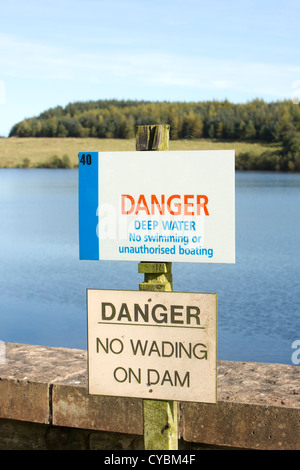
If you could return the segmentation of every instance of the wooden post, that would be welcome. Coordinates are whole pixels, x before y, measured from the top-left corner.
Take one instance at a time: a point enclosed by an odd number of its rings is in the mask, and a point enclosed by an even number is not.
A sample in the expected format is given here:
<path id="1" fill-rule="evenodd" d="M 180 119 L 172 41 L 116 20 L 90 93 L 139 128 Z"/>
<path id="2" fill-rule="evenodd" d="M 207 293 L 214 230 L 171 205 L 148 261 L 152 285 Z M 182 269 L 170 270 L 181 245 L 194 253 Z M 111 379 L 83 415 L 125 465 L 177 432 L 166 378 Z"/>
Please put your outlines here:
<path id="1" fill-rule="evenodd" d="M 144 432 L 144 444 L 145 450 L 178 450 L 177 406 L 177 402 L 173 401 L 164 401 L 143 399 L 143 406 Z M 138 266 L 139 273 L 144 273 L 144 282 L 140 283 L 139 289 L 145 291 L 172 291 L 172 262 L 140 262 Z M 169 150 L 169 125 L 146 125 L 137 127 L 136 138 L 136 150 L 141 151 L 162 151 Z M 151 165 L 151 157 L 149 154 L 149 162 Z"/>

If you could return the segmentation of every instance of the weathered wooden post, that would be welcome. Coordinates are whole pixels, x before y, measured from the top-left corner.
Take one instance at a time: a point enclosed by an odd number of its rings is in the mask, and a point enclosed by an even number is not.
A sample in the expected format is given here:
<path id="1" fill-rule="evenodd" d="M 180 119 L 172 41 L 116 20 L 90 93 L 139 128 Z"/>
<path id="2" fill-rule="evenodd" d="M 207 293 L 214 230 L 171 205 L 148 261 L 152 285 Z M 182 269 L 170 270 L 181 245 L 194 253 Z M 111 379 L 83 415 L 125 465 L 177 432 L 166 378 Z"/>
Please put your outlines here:
<path id="1" fill-rule="evenodd" d="M 144 442 L 145 450 L 178 450 L 177 410 L 177 401 L 164 401 L 143 399 L 143 406 L 144 432 Z M 172 278 L 172 262 L 140 262 L 138 266 L 139 273 L 144 273 L 144 282 L 140 283 L 139 289 L 145 291 L 173 291 Z M 169 150 L 169 125 L 145 125 L 137 127 L 136 138 L 136 150 L 141 151 L 164 151 Z M 149 165 L 151 165 L 151 156 L 149 156 Z"/>

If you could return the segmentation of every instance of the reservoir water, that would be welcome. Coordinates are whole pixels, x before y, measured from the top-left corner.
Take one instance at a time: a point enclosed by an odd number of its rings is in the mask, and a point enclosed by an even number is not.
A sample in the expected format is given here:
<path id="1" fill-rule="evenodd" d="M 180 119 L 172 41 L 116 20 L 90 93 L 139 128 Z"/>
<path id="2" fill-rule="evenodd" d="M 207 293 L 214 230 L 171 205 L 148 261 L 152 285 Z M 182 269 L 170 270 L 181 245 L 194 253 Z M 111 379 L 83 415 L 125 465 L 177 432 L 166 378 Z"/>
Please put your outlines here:
<path id="1" fill-rule="evenodd" d="M 77 170 L 15 169 L 0 169 L 0 341 L 87 349 L 86 288 L 136 290 L 143 279 L 136 262 L 80 261 L 78 253 L 78 187 Z M 216 292 L 218 296 L 218 360 L 253 361 L 292 364 L 299 363 L 300 354 L 295 354 L 300 347 L 300 288 L 300 174 L 236 172 L 236 265 L 173 263 L 173 291 L 194 292 Z"/>

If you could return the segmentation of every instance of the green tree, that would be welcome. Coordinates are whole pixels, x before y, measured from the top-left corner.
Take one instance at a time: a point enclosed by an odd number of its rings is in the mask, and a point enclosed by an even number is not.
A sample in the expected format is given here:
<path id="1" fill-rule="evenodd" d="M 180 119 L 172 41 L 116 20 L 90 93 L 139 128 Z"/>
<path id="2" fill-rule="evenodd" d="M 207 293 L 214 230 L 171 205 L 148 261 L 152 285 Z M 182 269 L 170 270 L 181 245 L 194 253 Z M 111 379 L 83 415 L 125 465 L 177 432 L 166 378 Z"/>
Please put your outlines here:
<path id="1" fill-rule="evenodd" d="M 254 125 L 252 121 L 253 120 L 249 120 L 245 126 L 244 131 L 244 138 L 248 140 L 252 140 L 256 138 L 256 130 Z"/>
<path id="2" fill-rule="evenodd" d="M 60 137 L 67 137 L 68 135 L 68 131 L 64 124 L 61 122 L 59 122 L 57 129 L 57 136 Z"/>
<path id="3" fill-rule="evenodd" d="M 170 137 L 172 140 L 176 140 L 179 139 L 180 134 L 180 130 L 181 126 L 180 125 L 179 118 L 176 114 L 175 116 L 171 118 L 170 127 Z"/>
<path id="4" fill-rule="evenodd" d="M 283 137 L 283 142 L 281 164 L 281 171 L 300 171 L 300 132 L 295 130 L 291 129 L 285 133 Z"/>
<path id="5" fill-rule="evenodd" d="M 212 139 L 215 137 L 215 128 L 213 123 L 212 122 L 209 126 L 208 131 L 208 137 Z"/>
<path id="6" fill-rule="evenodd" d="M 217 125 L 216 132 L 216 138 L 218 139 L 222 139 L 223 135 L 223 122 L 219 122 Z"/>
<path id="7" fill-rule="evenodd" d="M 204 127 L 202 119 L 201 118 L 199 114 L 195 115 L 194 119 L 192 123 L 192 134 L 194 138 L 198 139 L 203 137 L 203 133 Z"/>

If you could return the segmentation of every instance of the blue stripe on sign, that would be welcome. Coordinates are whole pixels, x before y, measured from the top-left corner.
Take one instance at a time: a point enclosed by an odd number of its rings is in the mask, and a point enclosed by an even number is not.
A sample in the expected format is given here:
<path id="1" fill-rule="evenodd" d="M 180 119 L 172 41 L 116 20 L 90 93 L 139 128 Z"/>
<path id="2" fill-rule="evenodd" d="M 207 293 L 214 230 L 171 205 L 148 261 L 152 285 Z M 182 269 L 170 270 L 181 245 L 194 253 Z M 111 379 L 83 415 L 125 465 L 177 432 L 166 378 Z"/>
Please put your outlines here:
<path id="1" fill-rule="evenodd" d="M 97 233 L 98 217 L 98 152 L 80 152 L 79 155 L 79 258 L 82 260 L 99 260 L 99 242 Z"/>

